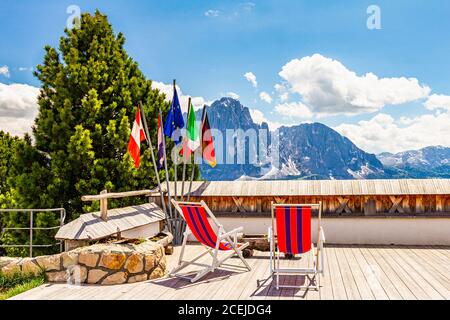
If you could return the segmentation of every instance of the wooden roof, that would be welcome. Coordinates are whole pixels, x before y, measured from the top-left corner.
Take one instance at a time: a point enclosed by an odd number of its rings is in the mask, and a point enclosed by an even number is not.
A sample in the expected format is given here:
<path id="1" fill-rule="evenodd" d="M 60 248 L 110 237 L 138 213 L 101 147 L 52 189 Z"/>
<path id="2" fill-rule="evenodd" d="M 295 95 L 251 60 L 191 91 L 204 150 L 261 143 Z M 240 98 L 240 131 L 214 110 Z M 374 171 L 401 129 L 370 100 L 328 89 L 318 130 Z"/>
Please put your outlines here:
<path id="1" fill-rule="evenodd" d="M 146 204 L 108 210 L 108 221 L 105 221 L 100 218 L 100 212 L 96 212 L 84 214 L 78 218 L 60 228 L 55 237 L 57 240 L 95 240 L 104 238 L 122 231 L 128 230 L 145 225 L 153 222 L 160 221 L 165 219 L 165 215 L 162 209 L 154 203 L 146 203 Z"/>
<path id="2" fill-rule="evenodd" d="M 222 196 L 311 196 L 356 195 L 445 195 L 450 194 L 450 179 L 417 179 L 387 180 L 288 180 L 266 181 L 193 181 L 191 196 L 209 196 L 213 197 Z M 184 188 L 186 195 L 188 192 L 189 182 L 186 182 Z M 181 183 L 178 181 L 177 188 L 179 194 L 181 190 Z M 171 192 L 173 195 L 174 189 L 174 183 L 170 183 Z M 166 184 L 163 183 L 163 190 L 166 191 Z"/>

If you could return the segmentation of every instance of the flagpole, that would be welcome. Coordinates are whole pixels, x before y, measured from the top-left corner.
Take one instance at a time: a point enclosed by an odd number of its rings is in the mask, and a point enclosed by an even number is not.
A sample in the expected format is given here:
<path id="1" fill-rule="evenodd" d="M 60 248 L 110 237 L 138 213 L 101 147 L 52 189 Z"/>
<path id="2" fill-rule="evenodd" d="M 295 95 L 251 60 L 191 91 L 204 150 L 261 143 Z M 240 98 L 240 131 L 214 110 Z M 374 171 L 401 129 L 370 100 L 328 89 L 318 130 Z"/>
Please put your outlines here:
<path id="1" fill-rule="evenodd" d="M 175 179 L 174 177 L 175 182 L 174 187 L 174 197 L 176 201 L 177 199 L 177 194 L 178 196 L 177 189 L 177 175 L 178 157 L 178 151 L 175 149 L 176 151 L 175 155 L 174 168 L 174 173 Z M 173 85 L 174 91 L 175 93 L 176 87 L 176 79 L 173 80 Z M 175 142 L 175 147 L 176 149 L 177 148 L 177 144 Z M 173 98 L 174 100 L 174 97 Z"/>
<path id="2" fill-rule="evenodd" d="M 162 140 L 164 152 L 164 161 L 165 169 L 166 181 L 168 196 L 168 203 L 170 215 L 171 219 L 173 219 L 172 207 L 171 202 L 171 196 L 169 184 L 169 179 L 167 162 L 166 147 L 164 132 L 164 128 L 162 116 L 161 108 L 159 108 L 159 118 L 161 129 Z"/>
<path id="3" fill-rule="evenodd" d="M 206 112 L 206 106 L 203 107 L 203 108 L 201 120 L 200 131 L 200 149 L 202 153 L 203 151 L 203 125 Z M 190 196 L 192 188 L 193 181 L 195 174 L 195 152 L 193 155 L 193 163 L 192 167 L 191 176 L 189 187 L 188 195 L 187 197 L 187 201 L 190 201 Z"/>
<path id="4" fill-rule="evenodd" d="M 183 172 L 182 177 L 181 196 L 183 201 L 184 199 L 184 187 L 185 183 L 186 165 L 186 156 L 184 153 L 185 152 L 186 152 L 185 148 L 184 148 L 183 149 Z M 191 97 L 189 97 L 188 102 L 188 110 L 187 119 L 189 119 L 190 108 L 191 102 Z M 185 146 L 183 144 L 183 148 Z M 190 161 L 190 157 L 189 155 L 189 159 Z"/>
<path id="5" fill-rule="evenodd" d="M 170 231 L 171 227 L 170 221 L 168 218 L 167 211 L 165 203 L 162 189 L 159 176 L 159 172 L 158 171 L 153 148 L 149 132 L 147 123 L 143 106 L 141 101 L 139 101 L 139 106 L 141 114 L 142 121 L 144 128 L 145 133 L 146 135 L 146 139 L 149 145 L 153 164 L 154 166 L 157 181 L 160 192 L 160 194 L 163 210 L 165 214 L 166 218 L 166 222 L 169 229 Z"/>

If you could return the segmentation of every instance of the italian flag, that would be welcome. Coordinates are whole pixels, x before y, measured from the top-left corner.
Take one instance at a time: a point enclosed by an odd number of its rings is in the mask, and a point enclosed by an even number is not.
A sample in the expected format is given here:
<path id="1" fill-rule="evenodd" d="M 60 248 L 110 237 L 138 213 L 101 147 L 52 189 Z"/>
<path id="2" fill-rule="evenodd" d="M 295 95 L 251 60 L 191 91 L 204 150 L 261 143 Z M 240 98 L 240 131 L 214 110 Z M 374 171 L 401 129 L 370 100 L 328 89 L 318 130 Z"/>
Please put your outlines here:
<path id="1" fill-rule="evenodd" d="M 186 132 L 186 136 L 183 144 L 183 148 L 182 153 L 186 161 L 188 161 L 192 153 L 196 151 L 200 146 L 200 136 L 199 129 L 197 123 L 194 109 L 192 103 L 191 103 L 189 107 L 187 125 Z"/>

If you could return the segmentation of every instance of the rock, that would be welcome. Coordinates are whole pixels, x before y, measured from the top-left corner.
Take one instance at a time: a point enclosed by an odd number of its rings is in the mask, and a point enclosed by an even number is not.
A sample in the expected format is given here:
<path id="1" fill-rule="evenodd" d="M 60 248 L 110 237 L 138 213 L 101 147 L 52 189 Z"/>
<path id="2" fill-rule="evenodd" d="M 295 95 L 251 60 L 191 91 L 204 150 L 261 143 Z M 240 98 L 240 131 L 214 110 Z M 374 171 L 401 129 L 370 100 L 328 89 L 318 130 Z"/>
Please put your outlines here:
<path id="1" fill-rule="evenodd" d="M 79 254 L 74 252 L 66 252 L 62 254 L 62 263 L 64 268 L 67 268 L 71 266 L 76 265 L 78 264 L 78 260 Z"/>
<path id="2" fill-rule="evenodd" d="M 99 254 L 88 252 L 81 252 L 79 255 L 78 262 L 87 266 L 88 267 L 96 267 L 99 260 Z"/>
<path id="3" fill-rule="evenodd" d="M 165 270 L 164 270 L 159 266 L 158 265 L 151 273 L 149 279 L 153 280 L 154 279 L 160 278 L 164 276 L 165 276 Z"/>
<path id="4" fill-rule="evenodd" d="M 127 260 L 125 265 L 125 269 L 130 273 L 137 273 L 142 272 L 144 268 L 144 264 L 143 257 L 141 254 L 132 254 Z"/>
<path id="5" fill-rule="evenodd" d="M 11 276 L 13 275 L 21 272 L 20 265 L 16 262 L 12 262 L 2 268 L 1 271 L 5 276 Z"/>
<path id="6" fill-rule="evenodd" d="M 128 283 L 132 283 L 146 281 L 148 277 L 147 274 L 142 274 L 134 276 L 133 276 L 128 279 Z"/>
<path id="7" fill-rule="evenodd" d="M 37 257 L 36 260 L 38 264 L 43 270 L 47 272 L 50 271 L 59 271 L 61 268 L 60 260 L 61 254 L 55 254 L 57 255 L 43 256 Z"/>
<path id="8" fill-rule="evenodd" d="M 93 270 L 89 270 L 88 278 L 87 279 L 87 283 L 94 284 L 95 284 L 101 280 L 102 278 L 108 274 L 108 272 L 98 269 L 91 269 Z"/>
<path id="9" fill-rule="evenodd" d="M 57 271 L 55 272 L 48 272 L 46 273 L 47 279 L 50 282 L 67 282 L 70 276 L 70 273 L 67 271 Z"/>
<path id="10" fill-rule="evenodd" d="M 77 265 L 73 265 L 68 267 L 67 272 L 69 273 L 70 277 L 70 281 L 71 283 L 80 284 L 86 282 L 88 272 L 86 267 L 84 266 Z"/>
<path id="11" fill-rule="evenodd" d="M 37 260 L 30 258 L 26 258 L 21 261 L 21 265 L 22 273 L 25 274 L 30 274 L 39 275 L 43 270 L 35 261 Z"/>
<path id="12" fill-rule="evenodd" d="M 163 271 L 166 271 L 167 267 L 166 257 L 164 255 L 159 261 L 159 267 L 161 267 Z"/>
<path id="13" fill-rule="evenodd" d="M 103 280 L 101 284 L 104 285 L 122 284 L 126 282 L 127 280 L 127 276 L 126 272 L 118 272 L 109 276 Z"/>
<path id="14" fill-rule="evenodd" d="M 109 269 L 117 270 L 121 268 L 125 262 L 127 256 L 123 253 L 103 253 L 101 259 L 99 266 Z"/>
<path id="15" fill-rule="evenodd" d="M 0 257 L 0 269 L 5 266 L 13 262 L 17 262 L 21 260 L 20 258 L 8 257 Z"/>
<path id="16" fill-rule="evenodd" d="M 153 269 L 155 266 L 155 261 L 156 259 L 154 255 L 152 254 L 149 254 L 145 255 L 145 271 L 149 271 Z"/>

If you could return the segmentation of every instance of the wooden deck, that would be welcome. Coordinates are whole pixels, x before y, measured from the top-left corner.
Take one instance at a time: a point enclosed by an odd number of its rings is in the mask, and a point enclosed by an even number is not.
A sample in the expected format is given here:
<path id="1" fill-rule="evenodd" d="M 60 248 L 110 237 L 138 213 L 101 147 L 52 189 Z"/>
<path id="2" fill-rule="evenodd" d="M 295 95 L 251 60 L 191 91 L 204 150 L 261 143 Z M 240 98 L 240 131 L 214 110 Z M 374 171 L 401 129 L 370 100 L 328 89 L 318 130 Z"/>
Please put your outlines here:
<path id="1" fill-rule="evenodd" d="M 148 299 L 152 300 L 161 299 L 192 299 L 305 299 L 309 300 L 322 299 L 450 299 L 450 247 L 403 247 L 381 246 L 336 246 L 328 245 L 326 249 L 325 262 L 325 275 L 320 277 L 320 291 L 300 291 L 296 289 L 275 290 L 273 279 L 267 279 L 269 272 L 268 254 L 256 250 L 254 256 L 248 260 L 252 268 L 252 272 L 247 272 L 240 268 L 227 267 L 210 274 L 198 283 L 192 284 L 182 279 L 168 278 L 138 283 L 112 286 L 78 286 L 63 284 L 46 284 L 17 296 L 12 299 L 70 299 Z M 288 267 L 309 265 L 309 260 L 306 256 L 300 259 L 283 260 L 283 264 Z M 279 277 L 282 283 L 293 285 L 300 285 L 306 280 L 298 276 Z M 175 248 L 175 254 L 168 257 L 169 269 L 175 265 L 180 248 Z M 187 248 L 187 254 L 193 256 L 203 248 L 194 244 Z M 240 264 L 239 259 L 230 259 L 230 264 Z"/>

